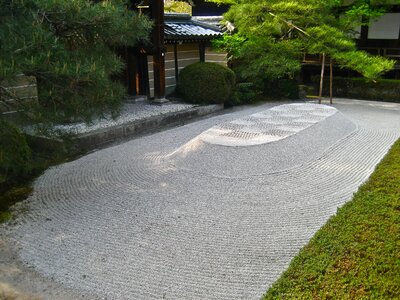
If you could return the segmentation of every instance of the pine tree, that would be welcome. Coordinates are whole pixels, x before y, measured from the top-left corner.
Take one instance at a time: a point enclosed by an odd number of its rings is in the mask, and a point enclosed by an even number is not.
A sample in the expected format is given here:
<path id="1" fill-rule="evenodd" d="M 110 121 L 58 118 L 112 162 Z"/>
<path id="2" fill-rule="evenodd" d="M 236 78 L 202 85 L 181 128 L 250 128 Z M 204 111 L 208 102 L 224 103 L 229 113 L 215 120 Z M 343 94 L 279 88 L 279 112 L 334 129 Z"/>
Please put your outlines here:
<path id="1" fill-rule="evenodd" d="M 312 54 L 327 54 L 341 66 L 355 70 L 367 78 L 372 79 L 393 68 L 394 62 L 381 57 L 372 56 L 362 51 L 357 50 L 355 43 L 350 34 L 357 24 L 361 24 L 365 17 L 372 17 L 379 16 L 384 12 L 384 8 L 374 5 L 388 2 L 384 0 L 376 1 L 361 0 L 353 1 L 352 5 L 345 6 L 341 0 L 299 0 L 295 1 L 275 0 L 211 0 L 215 2 L 233 4 L 224 18 L 233 23 L 237 29 L 236 33 L 216 43 L 242 62 L 239 66 L 240 72 L 243 77 L 255 80 L 261 77 L 275 78 L 292 77 L 300 70 L 302 55 L 306 52 Z"/>
<path id="2" fill-rule="evenodd" d="M 115 110 L 119 105 L 125 91 L 122 85 L 112 80 L 111 76 L 120 72 L 123 67 L 123 63 L 114 50 L 118 47 L 131 46 L 148 40 L 152 23 L 145 17 L 128 10 L 126 0 L 106 0 L 100 1 L 78 0 L 0 0 L 0 83 L 19 74 L 35 76 L 38 84 L 39 104 L 36 116 L 41 116 L 43 120 L 52 120 L 82 118 L 89 119 L 94 114 L 98 114 L 110 109 Z"/>

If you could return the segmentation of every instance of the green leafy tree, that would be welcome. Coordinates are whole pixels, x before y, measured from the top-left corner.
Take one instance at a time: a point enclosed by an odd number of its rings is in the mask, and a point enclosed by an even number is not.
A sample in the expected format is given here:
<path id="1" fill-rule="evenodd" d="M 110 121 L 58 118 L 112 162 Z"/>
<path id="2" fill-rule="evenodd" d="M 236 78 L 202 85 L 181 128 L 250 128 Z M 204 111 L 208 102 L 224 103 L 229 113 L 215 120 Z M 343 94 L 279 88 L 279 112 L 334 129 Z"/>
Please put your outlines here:
<path id="1" fill-rule="evenodd" d="M 303 53 L 318 54 L 324 53 L 329 56 L 343 67 L 350 68 L 357 71 L 367 78 L 372 79 L 393 68 L 395 62 L 381 57 L 370 56 L 365 52 L 357 50 L 356 45 L 351 36 L 352 29 L 357 25 L 367 22 L 368 18 L 372 18 L 381 15 L 384 11 L 385 6 L 377 6 L 385 3 L 387 1 L 376 1 L 358 0 L 347 6 L 340 0 L 301 0 L 295 1 L 273 0 L 213 0 L 213 2 L 232 4 L 231 9 L 225 14 L 225 19 L 233 23 L 236 28 L 236 34 L 225 36 L 223 40 L 216 42 L 217 46 L 224 48 L 235 58 L 241 62 L 238 68 L 241 75 L 246 78 L 254 80 L 267 77 L 273 79 L 287 77 L 292 77 L 301 69 L 301 60 Z"/>
<path id="2" fill-rule="evenodd" d="M 185 13 L 190 14 L 191 14 L 191 8 L 190 3 L 186 2 L 187 1 L 182 1 L 166 0 L 165 3 L 165 12 Z"/>
<path id="3" fill-rule="evenodd" d="M 88 1 L 90 0 L 0 0 L 0 6 L 0 94 L 0 102 L 5 99 L 6 88 L 1 83 L 20 74 L 35 76 L 38 84 L 39 107 L 29 107 L 31 111 L 35 108 L 42 120 L 52 120 L 82 118 L 87 119 L 108 109 L 115 110 L 120 103 L 125 91 L 121 85 L 111 79 L 112 75 L 118 74 L 123 68 L 123 63 L 114 50 L 118 47 L 133 46 L 142 41 L 147 41 L 151 28 L 151 23 L 147 18 L 127 9 L 128 1 L 120 0 Z"/>

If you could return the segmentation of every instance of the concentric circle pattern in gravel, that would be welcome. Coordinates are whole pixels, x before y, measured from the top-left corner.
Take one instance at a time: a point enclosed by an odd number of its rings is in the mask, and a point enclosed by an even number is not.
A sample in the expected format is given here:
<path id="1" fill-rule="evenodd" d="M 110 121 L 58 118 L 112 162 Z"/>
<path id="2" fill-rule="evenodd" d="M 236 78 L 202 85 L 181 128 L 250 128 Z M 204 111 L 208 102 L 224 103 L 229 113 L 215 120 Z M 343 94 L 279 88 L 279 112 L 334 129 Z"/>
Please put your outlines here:
<path id="1" fill-rule="evenodd" d="M 90 154 L 75 161 L 52 168 L 36 181 L 33 194 L 25 204 L 29 211 L 20 216 L 17 224 L 6 227 L 8 239 L 15 244 L 21 260 L 42 274 L 86 294 L 108 299 L 259 299 L 266 290 L 279 276 L 299 250 L 340 206 L 349 200 L 360 184 L 365 181 L 400 134 L 400 105 L 390 105 L 337 100 L 336 111 L 330 107 L 331 114 L 293 134 L 274 142 L 258 145 L 234 147 L 207 142 L 198 137 L 211 128 L 250 116 L 270 114 L 270 104 L 215 117 L 138 139 Z"/>

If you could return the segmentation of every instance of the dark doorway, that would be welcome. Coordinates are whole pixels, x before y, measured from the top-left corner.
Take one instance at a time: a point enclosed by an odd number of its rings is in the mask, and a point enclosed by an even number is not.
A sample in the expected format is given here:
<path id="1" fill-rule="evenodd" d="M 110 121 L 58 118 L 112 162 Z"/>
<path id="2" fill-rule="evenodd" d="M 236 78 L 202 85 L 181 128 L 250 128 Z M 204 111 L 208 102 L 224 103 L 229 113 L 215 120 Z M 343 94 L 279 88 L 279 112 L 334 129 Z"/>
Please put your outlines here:
<path id="1" fill-rule="evenodd" d="M 127 68 L 126 77 L 128 92 L 131 95 L 144 95 L 149 96 L 149 89 L 148 66 L 147 55 L 143 49 L 128 48 L 126 55 L 126 64 Z"/>

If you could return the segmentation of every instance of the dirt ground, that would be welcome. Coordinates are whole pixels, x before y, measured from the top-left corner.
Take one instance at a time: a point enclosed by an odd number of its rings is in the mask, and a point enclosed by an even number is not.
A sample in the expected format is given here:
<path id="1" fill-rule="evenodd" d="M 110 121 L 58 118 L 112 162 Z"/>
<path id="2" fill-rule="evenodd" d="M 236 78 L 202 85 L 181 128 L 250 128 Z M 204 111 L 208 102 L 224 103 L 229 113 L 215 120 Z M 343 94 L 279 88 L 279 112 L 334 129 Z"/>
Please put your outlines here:
<path id="1" fill-rule="evenodd" d="M 17 258 L 16 253 L 12 251 L 10 245 L 8 245 L 4 238 L 0 236 L 0 300 L 36 300 L 53 299 L 62 300 L 83 299 L 83 296 L 66 289 L 60 285 L 38 274 L 32 269 L 20 263 Z"/>

